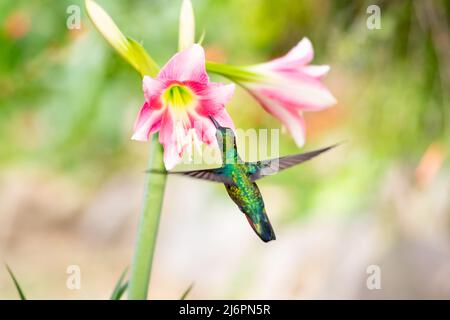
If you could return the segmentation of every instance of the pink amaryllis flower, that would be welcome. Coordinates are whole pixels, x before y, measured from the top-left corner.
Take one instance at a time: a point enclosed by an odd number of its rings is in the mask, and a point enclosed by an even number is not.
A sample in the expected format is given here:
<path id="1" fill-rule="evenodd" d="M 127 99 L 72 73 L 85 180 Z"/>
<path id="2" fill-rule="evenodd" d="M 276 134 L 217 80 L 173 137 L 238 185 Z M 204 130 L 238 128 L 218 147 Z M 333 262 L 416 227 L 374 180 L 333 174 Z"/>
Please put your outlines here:
<path id="1" fill-rule="evenodd" d="M 321 83 L 320 78 L 330 70 L 328 65 L 309 65 L 313 58 L 313 48 L 309 39 L 304 38 L 284 56 L 265 63 L 244 67 L 240 67 L 211 63 L 207 65 L 208 70 L 225 76 L 244 87 L 248 92 L 258 100 L 265 110 L 280 120 L 285 126 L 293 137 L 298 146 L 303 146 L 305 139 L 305 126 L 302 112 L 307 111 L 318 111 L 335 104 L 336 100 L 326 87 Z"/>
<path id="2" fill-rule="evenodd" d="M 215 137 L 215 128 L 208 116 L 212 116 L 224 126 L 234 128 L 234 125 L 224 106 L 230 99 L 234 91 L 234 84 L 225 85 L 220 83 L 210 83 L 205 68 L 205 57 L 203 48 L 199 45 L 195 44 L 190 47 L 174 55 L 161 70 L 155 79 L 144 75 L 143 84 L 145 102 L 138 115 L 135 124 L 132 139 L 142 141 L 148 140 L 150 134 L 159 131 L 159 140 L 164 147 L 164 162 L 167 170 L 172 169 L 181 159 L 184 151 L 191 152 L 193 146 L 198 146 L 201 141 L 209 145 L 217 143 Z"/>

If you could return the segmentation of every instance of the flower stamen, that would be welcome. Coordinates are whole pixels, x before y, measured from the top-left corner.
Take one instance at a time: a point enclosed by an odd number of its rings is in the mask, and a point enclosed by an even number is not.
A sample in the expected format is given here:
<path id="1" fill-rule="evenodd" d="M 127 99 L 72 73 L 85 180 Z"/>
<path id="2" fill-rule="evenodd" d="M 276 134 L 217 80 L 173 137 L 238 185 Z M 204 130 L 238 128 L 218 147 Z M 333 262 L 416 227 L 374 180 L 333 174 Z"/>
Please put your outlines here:
<path id="1" fill-rule="evenodd" d="M 172 108 L 177 109 L 185 110 L 189 107 L 194 104 L 196 99 L 194 94 L 191 89 L 183 85 L 175 84 L 168 87 L 164 92 L 162 96 L 163 104 Z"/>

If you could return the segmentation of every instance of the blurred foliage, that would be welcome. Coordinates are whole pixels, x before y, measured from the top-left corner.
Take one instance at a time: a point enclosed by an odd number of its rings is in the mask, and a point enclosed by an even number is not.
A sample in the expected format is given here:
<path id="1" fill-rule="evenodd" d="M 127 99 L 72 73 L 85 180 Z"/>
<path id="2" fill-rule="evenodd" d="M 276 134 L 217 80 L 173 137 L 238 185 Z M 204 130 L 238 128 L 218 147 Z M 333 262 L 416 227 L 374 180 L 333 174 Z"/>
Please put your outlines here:
<path id="1" fill-rule="evenodd" d="M 315 64 L 331 64 L 332 69 L 325 81 L 340 102 L 335 108 L 307 116 L 308 135 L 306 149 L 346 140 L 336 164 L 332 155 L 323 160 L 266 180 L 261 184 L 277 184 L 295 201 L 285 219 L 312 212 L 352 213 L 376 200 L 371 198 L 378 180 L 391 164 L 399 162 L 414 168 L 428 146 L 436 141 L 449 146 L 450 33 L 449 28 L 450 5 L 449 1 L 375 1 L 381 7 L 382 30 L 369 30 L 366 26 L 366 9 L 373 1 L 227 0 L 223 1 L 193 0 L 197 21 L 197 37 L 205 30 L 204 44 L 209 58 L 236 64 L 256 63 L 283 54 L 306 35 L 312 40 L 316 51 Z M 125 167 L 138 171 L 145 167 L 146 144 L 130 142 L 133 120 L 143 100 L 139 76 L 111 50 L 88 20 L 81 1 L 23 0 L 3 0 L 0 4 L 0 164 L 4 169 L 14 166 L 31 166 L 71 175 L 82 184 L 94 186 L 118 170 Z M 126 34 L 140 41 L 161 66 L 176 51 L 178 11 L 181 1 L 147 0 L 99 1 Z M 278 128 L 279 124 L 242 91 L 238 92 L 228 108 L 239 128 Z M 82 29 L 70 31 L 66 26 L 67 6 L 78 4 L 82 11 Z M 280 154 L 298 152 L 291 139 L 282 134 Z"/>

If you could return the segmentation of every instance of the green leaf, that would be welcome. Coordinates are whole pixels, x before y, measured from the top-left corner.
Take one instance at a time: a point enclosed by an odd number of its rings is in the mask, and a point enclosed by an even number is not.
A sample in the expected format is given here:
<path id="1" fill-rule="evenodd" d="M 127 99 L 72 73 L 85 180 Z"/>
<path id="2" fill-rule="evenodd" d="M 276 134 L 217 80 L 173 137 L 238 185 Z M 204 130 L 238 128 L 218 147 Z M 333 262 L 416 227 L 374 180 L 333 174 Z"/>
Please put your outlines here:
<path id="1" fill-rule="evenodd" d="M 159 70 L 158 66 L 146 51 L 142 45 L 124 35 L 104 9 L 93 0 L 85 0 L 85 6 L 89 17 L 99 32 L 107 41 L 122 57 L 126 61 L 143 76 L 145 75 L 156 76 Z"/>
<path id="2" fill-rule="evenodd" d="M 12 279 L 17 290 L 20 298 L 22 300 L 26 300 L 26 298 L 15 276 L 12 271 L 6 263 L 5 265 L 7 270 Z"/>
<path id="3" fill-rule="evenodd" d="M 193 282 L 186 290 L 181 297 L 180 300 L 185 300 L 188 295 L 193 288 L 194 284 Z"/>
<path id="4" fill-rule="evenodd" d="M 134 67 L 142 76 L 147 75 L 154 77 L 159 73 L 159 67 L 149 55 L 143 46 L 132 38 L 127 37 L 129 45 L 130 51 L 129 53 L 131 57 L 130 64 L 133 62 L 134 63 Z"/>
<path id="5" fill-rule="evenodd" d="M 197 42 L 199 45 L 202 45 L 203 42 L 205 37 L 206 32 L 205 29 L 203 29 L 199 39 Z"/>
<path id="6" fill-rule="evenodd" d="M 124 284 L 124 279 L 128 271 L 128 268 L 126 268 L 122 273 L 116 284 L 113 292 L 111 295 L 110 300 L 119 300 L 127 289 L 128 287 L 128 282 L 125 282 Z"/>
<path id="7" fill-rule="evenodd" d="M 178 50 L 180 51 L 189 47 L 194 44 L 195 38 L 195 20 L 193 8 L 191 0 L 183 0 L 181 7 L 179 21 L 179 43 Z"/>

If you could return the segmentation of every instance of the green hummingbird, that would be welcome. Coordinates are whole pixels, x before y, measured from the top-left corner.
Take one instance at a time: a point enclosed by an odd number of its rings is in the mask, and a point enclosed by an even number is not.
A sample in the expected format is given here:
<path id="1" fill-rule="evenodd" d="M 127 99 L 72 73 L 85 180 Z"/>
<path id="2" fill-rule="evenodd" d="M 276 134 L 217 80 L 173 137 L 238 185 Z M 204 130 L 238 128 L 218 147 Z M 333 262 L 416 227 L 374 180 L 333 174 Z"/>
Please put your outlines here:
<path id="1" fill-rule="evenodd" d="M 335 145 L 309 152 L 254 162 L 245 162 L 241 160 L 237 150 L 235 134 L 231 128 L 223 127 L 210 115 L 211 120 L 214 124 L 216 128 L 216 138 L 221 150 L 223 164 L 220 168 L 175 172 L 164 172 L 171 174 L 180 174 L 194 178 L 223 183 L 230 197 L 245 215 L 250 225 L 257 235 L 265 242 L 277 239 L 266 212 L 263 198 L 255 181 L 301 163 L 335 147 Z"/>

